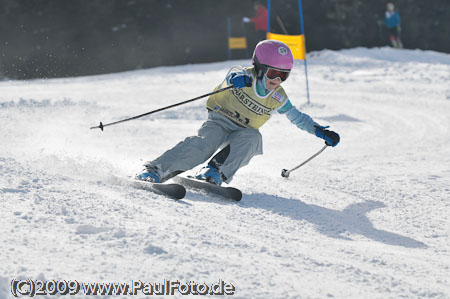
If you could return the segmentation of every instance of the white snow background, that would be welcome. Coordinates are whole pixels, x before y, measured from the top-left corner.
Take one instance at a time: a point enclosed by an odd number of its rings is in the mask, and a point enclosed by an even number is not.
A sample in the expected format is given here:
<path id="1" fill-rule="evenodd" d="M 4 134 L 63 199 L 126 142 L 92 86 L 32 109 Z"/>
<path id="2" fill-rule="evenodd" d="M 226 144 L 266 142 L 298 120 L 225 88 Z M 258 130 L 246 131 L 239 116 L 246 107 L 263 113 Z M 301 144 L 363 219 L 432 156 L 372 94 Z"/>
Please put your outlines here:
<path id="1" fill-rule="evenodd" d="M 9 298 L 11 279 L 77 280 L 84 282 L 130 282 L 134 280 L 161 283 L 164 279 L 213 283 L 223 280 L 236 286 L 235 298 L 450 298 L 450 55 L 430 51 L 356 48 L 338 51 L 325 50 L 308 54 L 308 66 L 312 105 L 307 105 L 303 63 L 299 61 L 290 77 L 283 85 L 293 103 L 322 125 L 330 125 L 341 137 L 341 142 L 336 148 L 330 148 L 286 179 L 280 176 L 282 169 L 295 167 L 320 149 L 325 142 L 291 125 L 284 115 L 275 115 L 262 128 L 264 155 L 256 157 L 237 173 L 231 185 L 241 189 L 245 195 L 240 203 L 232 203 L 191 191 L 179 202 L 118 183 L 113 177 L 135 175 L 145 161 L 155 158 L 184 138 L 194 134 L 206 118 L 205 99 L 136 120 L 98 130 L 88 129 L 102 121 L 106 123 L 137 115 L 210 92 L 224 77 L 229 68 L 235 64 L 250 65 L 248 60 L 158 68 L 97 76 L 58 79 L 0 82 L 0 298 Z"/>

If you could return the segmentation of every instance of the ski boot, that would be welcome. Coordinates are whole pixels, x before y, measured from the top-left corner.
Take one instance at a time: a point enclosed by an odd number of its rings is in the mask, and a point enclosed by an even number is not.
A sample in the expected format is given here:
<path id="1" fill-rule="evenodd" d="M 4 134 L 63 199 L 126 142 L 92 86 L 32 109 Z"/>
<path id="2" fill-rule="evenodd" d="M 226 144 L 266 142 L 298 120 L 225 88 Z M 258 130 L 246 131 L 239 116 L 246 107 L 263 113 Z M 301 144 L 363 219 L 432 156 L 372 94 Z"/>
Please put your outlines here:
<path id="1" fill-rule="evenodd" d="M 146 181 L 154 183 L 159 183 L 161 182 L 161 178 L 157 168 L 155 167 L 150 166 L 146 166 L 140 173 L 135 176 L 135 179 L 139 180 Z"/>
<path id="2" fill-rule="evenodd" d="M 216 185 L 221 185 L 223 180 L 222 179 L 222 175 L 219 171 L 219 170 L 210 165 L 207 165 L 207 166 L 203 168 L 199 171 L 195 177 L 196 179 L 203 180 Z"/>

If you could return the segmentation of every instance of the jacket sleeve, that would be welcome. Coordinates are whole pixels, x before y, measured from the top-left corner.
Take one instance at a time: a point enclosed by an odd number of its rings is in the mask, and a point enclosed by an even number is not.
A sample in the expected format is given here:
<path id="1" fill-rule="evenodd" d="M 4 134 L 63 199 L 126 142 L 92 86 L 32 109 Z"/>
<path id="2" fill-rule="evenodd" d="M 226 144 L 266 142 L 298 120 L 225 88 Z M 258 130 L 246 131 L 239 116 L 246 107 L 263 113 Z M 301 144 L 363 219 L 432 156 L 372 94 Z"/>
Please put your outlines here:
<path id="1" fill-rule="evenodd" d="M 315 134 L 315 125 L 319 126 L 319 124 L 314 121 L 310 116 L 306 114 L 301 112 L 294 106 L 290 103 L 289 98 L 284 105 L 277 110 L 280 114 L 285 114 L 288 119 L 295 125 L 299 128 L 306 131 L 311 134 Z"/>
<path id="2" fill-rule="evenodd" d="M 396 20 L 396 26 L 400 26 L 401 24 L 401 20 L 400 16 L 396 11 L 396 17 L 395 22 Z"/>

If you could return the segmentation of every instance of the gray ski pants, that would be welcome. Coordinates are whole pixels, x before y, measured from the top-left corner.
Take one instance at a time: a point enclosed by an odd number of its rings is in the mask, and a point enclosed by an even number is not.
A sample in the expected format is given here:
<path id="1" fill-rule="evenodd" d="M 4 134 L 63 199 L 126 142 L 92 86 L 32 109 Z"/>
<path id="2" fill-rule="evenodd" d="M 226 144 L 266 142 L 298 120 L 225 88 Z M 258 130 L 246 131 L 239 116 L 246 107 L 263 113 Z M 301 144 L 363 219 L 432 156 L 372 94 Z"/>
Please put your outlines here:
<path id="1" fill-rule="evenodd" d="M 229 183 L 238 169 L 248 164 L 252 157 L 256 155 L 262 154 L 262 137 L 259 130 L 251 128 L 245 128 L 238 125 L 224 116 L 216 112 L 210 111 L 208 117 L 199 130 L 197 136 L 188 137 L 173 148 L 167 151 L 161 156 L 154 160 L 146 163 L 145 166 L 150 166 L 157 167 L 162 173 L 162 178 L 175 172 L 183 172 L 193 168 L 209 159 L 217 150 L 230 144 L 230 151 L 228 156 L 224 162 L 220 167 L 220 172 L 227 178 L 226 182 Z"/>

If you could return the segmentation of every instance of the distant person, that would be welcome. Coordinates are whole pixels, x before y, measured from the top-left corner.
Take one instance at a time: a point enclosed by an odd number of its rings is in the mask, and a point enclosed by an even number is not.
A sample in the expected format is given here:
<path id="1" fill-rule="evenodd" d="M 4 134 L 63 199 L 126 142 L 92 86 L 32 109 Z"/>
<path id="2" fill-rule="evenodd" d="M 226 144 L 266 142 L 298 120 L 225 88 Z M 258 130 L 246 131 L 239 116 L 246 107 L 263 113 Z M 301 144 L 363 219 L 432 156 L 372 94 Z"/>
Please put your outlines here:
<path id="1" fill-rule="evenodd" d="M 387 28 L 389 36 L 389 39 L 391 43 L 394 48 L 403 48 L 403 46 L 400 38 L 401 28 L 401 21 L 399 13 L 396 11 L 393 3 L 388 3 L 387 6 L 387 10 L 385 13 L 385 18 L 384 23 Z"/>
<path id="2" fill-rule="evenodd" d="M 210 96 L 206 104 L 208 112 L 208 118 L 199 130 L 197 135 L 187 138 L 159 157 L 144 164 L 144 170 L 137 175 L 135 179 L 159 183 L 163 182 L 210 159 L 209 164 L 199 171 L 195 177 L 213 184 L 220 185 L 224 182 L 229 183 L 236 172 L 242 167 L 248 164 L 254 156 L 262 154 L 262 138 L 259 128 L 267 122 L 275 112 L 285 115 L 294 125 L 303 130 L 324 140 L 327 145 L 336 146 L 339 142 L 340 138 L 338 134 L 315 122 L 309 115 L 301 112 L 293 106 L 281 84 L 287 80 L 294 65 L 294 60 L 290 48 L 282 42 L 273 40 L 264 40 L 257 45 L 254 51 L 252 61 L 254 66 L 248 67 L 236 66 L 231 69 L 224 80 L 217 86 L 215 91 L 233 84 L 234 88 Z M 219 153 L 211 158 L 218 149 L 222 149 Z"/>
<path id="3" fill-rule="evenodd" d="M 267 26 L 268 10 L 261 2 L 257 1 L 254 4 L 255 16 L 252 18 L 245 17 L 243 18 L 243 22 L 248 23 L 254 23 L 255 27 L 254 45 L 255 45 L 259 42 L 266 39 L 267 31 Z"/>

